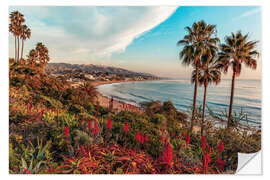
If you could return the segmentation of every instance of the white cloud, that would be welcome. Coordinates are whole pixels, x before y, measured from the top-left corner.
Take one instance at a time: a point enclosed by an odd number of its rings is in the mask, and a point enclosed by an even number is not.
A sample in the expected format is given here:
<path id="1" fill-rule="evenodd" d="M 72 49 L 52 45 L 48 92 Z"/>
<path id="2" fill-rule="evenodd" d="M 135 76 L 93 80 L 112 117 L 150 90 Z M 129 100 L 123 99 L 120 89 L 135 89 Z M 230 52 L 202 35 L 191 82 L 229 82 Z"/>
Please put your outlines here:
<path id="1" fill-rule="evenodd" d="M 32 38 L 25 43 L 25 51 L 27 54 L 29 50 L 34 47 L 34 44 L 39 41 L 44 42 L 49 49 L 52 59 L 57 60 L 65 60 L 69 61 L 80 60 L 92 60 L 108 58 L 112 53 L 125 51 L 126 47 L 137 37 L 150 30 L 167 19 L 176 9 L 177 7 L 173 6 L 165 7 L 166 6 L 144 7 L 68 7 L 37 7 L 11 7 L 9 11 L 17 10 L 21 11 L 25 16 L 27 25 L 29 25 L 32 31 Z M 14 50 L 14 41 L 10 35 L 10 56 L 13 56 Z"/>
<path id="2" fill-rule="evenodd" d="M 259 7 L 254 9 L 253 9 L 245 12 L 236 18 L 234 19 L 237 20 L 250 16 L 258 13 L 261 12 L 261 8 Z"/>

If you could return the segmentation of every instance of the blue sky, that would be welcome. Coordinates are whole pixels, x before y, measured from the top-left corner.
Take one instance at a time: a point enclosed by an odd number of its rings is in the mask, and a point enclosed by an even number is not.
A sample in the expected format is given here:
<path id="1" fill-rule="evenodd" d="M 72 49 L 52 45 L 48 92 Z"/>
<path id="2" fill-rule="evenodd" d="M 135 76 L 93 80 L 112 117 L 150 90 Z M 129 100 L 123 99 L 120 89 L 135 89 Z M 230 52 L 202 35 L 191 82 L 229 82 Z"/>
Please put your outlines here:
<path id="1" fill-rule="evenodd" d="M 260 40 L 258 49 L 261 50 L 261 11 L 260 7 L 239 7 L 191 6 L 175 7 L 171 6 L 167 7 L 163 6 L 147 7 L 48 7 L 40 7 L 10 7 L 9 11 L 18 10 L 22 12 L 26 18 L 26 23 L 32 30 L 32 39 L 25 42 L 25 55 L 39 41 L 44 42 L 49 49 L 52 62 L 60 62 L 92 64 L 109 65 L 120 67 L 136 71 L 147 72 L 162 76 L 181 78 L 189 78 L 192 69 L 182 66 L 178 57 L 181 47 L 176 46 L 177 41 L 183 38 L 186 33 L 184 29 L 187 26 L 191 26 L 194 21 L 204 20 L 208 23 L 217 25 L 218 37 L 223 41 L 224 37 L 232 32 L 240 30 L 244 33 L 250 33 L 250 40 Z M 240 78 L 249 79 L 261 79 L 261 64 L 259 58 L 258 63 L 258 67 L 256 71 L 252 71 L 245 68 Z M 9 55 L 13 56 L 14 38 L 10 35 Z M 226 77 L 230 78 L 230 73 Z"/>

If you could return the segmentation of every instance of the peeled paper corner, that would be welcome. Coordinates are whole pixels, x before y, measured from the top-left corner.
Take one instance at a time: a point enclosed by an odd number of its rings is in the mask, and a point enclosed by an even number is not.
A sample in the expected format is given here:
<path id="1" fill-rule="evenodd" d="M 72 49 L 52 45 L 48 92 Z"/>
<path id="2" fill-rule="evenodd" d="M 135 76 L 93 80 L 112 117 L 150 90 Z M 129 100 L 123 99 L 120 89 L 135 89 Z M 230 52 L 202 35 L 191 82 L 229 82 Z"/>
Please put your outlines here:
<path id="1" fill-rule="evenodd" d="M 242 153 L 238 153 L 238 164 L 237 169 L 235 174 L 240 175 L 261 175 L 262 173 L 261 153 L 261 152 L 262 151 L 259 151 L 255 153 L 248 153 L 250 154 Z"/>

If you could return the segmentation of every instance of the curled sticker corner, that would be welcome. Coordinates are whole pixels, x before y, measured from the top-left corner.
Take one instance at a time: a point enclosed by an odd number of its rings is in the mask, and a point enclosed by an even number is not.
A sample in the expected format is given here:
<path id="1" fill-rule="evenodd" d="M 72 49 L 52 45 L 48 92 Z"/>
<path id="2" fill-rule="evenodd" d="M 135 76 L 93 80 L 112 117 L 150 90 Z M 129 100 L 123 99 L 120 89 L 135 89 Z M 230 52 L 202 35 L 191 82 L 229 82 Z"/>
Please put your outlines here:
<path id="1" fill-rule="evenodd" d="M 255 153 L 248 153 L 250 154 L 242 153 L 238 153 L 238 164 L 237 169 L 235 174 L 240 175 L 261 175 L 262 173 L 261 156 L 261 151 L 259 151 Z"/>

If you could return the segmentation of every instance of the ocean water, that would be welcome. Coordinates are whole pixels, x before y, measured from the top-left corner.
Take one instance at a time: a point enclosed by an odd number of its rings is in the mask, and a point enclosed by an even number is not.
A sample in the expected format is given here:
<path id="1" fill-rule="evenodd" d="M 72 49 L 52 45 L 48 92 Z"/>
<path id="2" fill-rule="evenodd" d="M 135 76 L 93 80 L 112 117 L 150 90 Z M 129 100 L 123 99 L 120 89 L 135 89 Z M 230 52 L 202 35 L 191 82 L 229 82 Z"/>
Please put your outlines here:
<path id="1" fill-rule="evenodd" d="M 193 101 L 193 89 L 194 85 L 188 80 L 160 80 L 158 81 L 128 82 L 102 85 L 98 86 L 97 90 L 104 95 L 110 97 L 132 104 L 139 104 L 140 102 L 147 101 L 158 100 L 162 102 L 167 101 L 172 101 L 174 105 L 178 110 L 190 113 Z M 261 80 L 236 80 L 235 88 L 233 112 L 239 113 L 241 111 L 247 115 L 247 119 L 250 123 L 260 125 L 261 121 Z M 214 113 L 221 114 L 226 111 L 228 112 L 230 100 L 230 96 L 231 80 L 224 80 L 218 85 L 209 85 L 207 96 L 207 105 Z M 198 90 L 197 105 L 202 104 L 203 102 L 203 94 L 204 88 L 199 86 Z"/>

